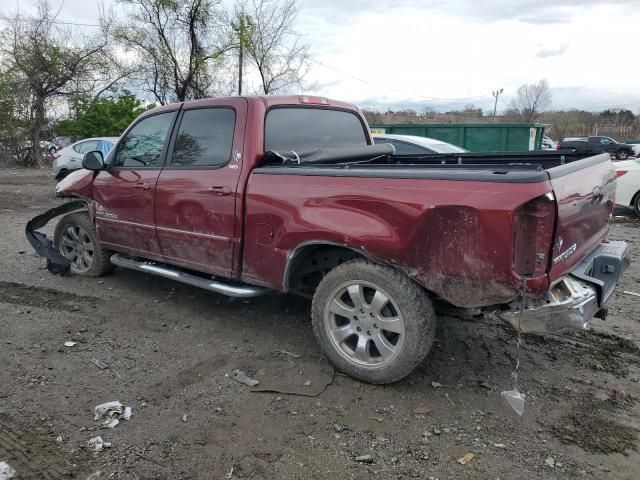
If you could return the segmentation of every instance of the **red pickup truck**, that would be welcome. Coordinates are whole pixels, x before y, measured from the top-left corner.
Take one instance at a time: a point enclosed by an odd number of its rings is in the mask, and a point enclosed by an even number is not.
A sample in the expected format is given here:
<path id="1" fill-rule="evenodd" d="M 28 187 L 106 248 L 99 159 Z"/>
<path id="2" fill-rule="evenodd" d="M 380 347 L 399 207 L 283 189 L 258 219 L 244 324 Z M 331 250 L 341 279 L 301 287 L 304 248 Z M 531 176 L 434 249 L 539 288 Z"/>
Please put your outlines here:
<path id="1" fill-rule="evenodd" d="M 293 292 L 312 297 L 312 322 L 319 344 L 337 368 L 361 380 L 376 383 L 393 382 L 408 374 L 427 356 L 435 331 L 434 299 L 459 307 L 482 307 L 524 332 L 557 332 L 586 328 L 593 316 L 605 317 L 607 300 L 631 257 L 626 242 L 607 242 L 608 223 L 614 204 L 616 174 L 607 154 L 594 156 L 554 152 L 396 156 L 391 145 L 374 146 L 365 119 L 355 106 L 322 98 L 301 96 L 206 99 L 168 105 L 145 112 L 127 129 L 105 160 L 99 152 L 89 152 L 82 163 L 85 169 L 71 174 L 57 185 L 57 196 L 77 198 L 30 225 L 37 228 L 53 216 L 75 209 L 59 220 L 48 256 L 53 264 L 70 266 L 72 273 L 97 276 L 110 272 L 115 265 L 154 274 L 232 296 L 251 297 L 272 291 Z M 46 250 L 46 237 L 30 238 L 39 251 Z"/>

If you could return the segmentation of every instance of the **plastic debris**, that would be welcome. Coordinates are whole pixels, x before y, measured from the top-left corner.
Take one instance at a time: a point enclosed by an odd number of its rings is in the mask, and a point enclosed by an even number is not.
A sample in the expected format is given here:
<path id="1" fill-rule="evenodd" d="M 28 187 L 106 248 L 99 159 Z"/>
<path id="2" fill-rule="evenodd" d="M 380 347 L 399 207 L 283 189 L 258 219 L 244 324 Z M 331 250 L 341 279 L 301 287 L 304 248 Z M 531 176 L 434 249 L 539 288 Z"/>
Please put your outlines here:
<path id="1" fill-rule="evenodd" d="M 523 394 L 516 389 L 512 390 L 506 391 L 501 392 L 501 396 L 512 409 L 520 416 L 522 416 L 524 412 L 525 400 L 525 394 Z"/>
<path id="2" fill-rule="evenodd" d="M 545 460 L 545 464 L 549 467 L 553 469 L 556 465 L 555 460 L 553 457 L 547 457 Z"/>
<path id="3" fill-rule="evenodd" d="M 62 436 L 58 436 L 57 438 L 56 436 L 56 443 L 61 444 L 63 442 L 63 438 Z"/>
<path id="4" fill-rule="evenodd" d="M 466 452 L 459 460 L 458 458 L 458 463 L 462 465 L 466 465 L 467 463 L 471 462 L 474 457 L 475 456 L 473 452 Z"/>
<path id="5" fill-rule="evenodd" d="M 370 464 L 373 463 L 374 460 L 372 455 L 360 455 L 362 456 L 358 456 L 354 459 L 358 462 L 362 463 L 366 463 Z"/>
<path id="6" fill-rule="evenodd" d="M 99 436 L 91 438 L 87 442 L 87 449 L 95 453 L 100 452 L 103 448 L 107 448 L 111 447 L 111 442 L 106 442 Z"/>
<path id="7" fill-rule="evenodd" d="M 96 359 L 92 359 L 89 361 L 101 370 L 107 369 L 109 367 L 108 364 Z"/>
<path id="8" fill-rule="evenodd" d="M 77 343 L 78 342 L 70 341 L 66 341 L 65 343 L 64 341 L 64 346 L 67 347 L 72 347 L 76 345 Z"/>
<path id="9" fill-rule="evenodd" d="M 119 424 L 119 420 L 117 418 L 113 418 L 111 419 L 107 419 L 103 424 L 104 427 L 106 428 L 110 428 L 110 429 L 114 428 Z"/>
<path id="10" fill-rule="evenodd" d="M 97 471 L 87 477 L 86 480 L 98 480 L 102 474 L 102 471 Z"/>
<path id="11" fill-rule="evenodd" d="M 623 291 L 624 294 L 640 297 L 640 293 L 637 293 L 629 291 Z"/>
<path id="12" fill-rule="evenodd" d="M 124 405 L 119 401 L 113 401 L 98 405 L 94 408 L 95 412 L 94 420 L 98 420 L 106 416 L 110 417 L 119 416 L 124 412 Z"/>
<path id="13" fill-rule="evenodd" d="M 278 353 L 287 356 L 297 359 L 299 359 L 303 356 L 298 354 L 297 354 L 284 350 L 275 350 L 275 353 Z"/>
<path id="14" fill-rule="evenodd" d="M 258 385 L 259 381 L 249 377 L 243 372 L 238 369 L 234 369 L 229 376 L 236 381 L 245 385 L 252 387 Z"/>
<path id="15" fill-rule="evenodd" d="M 98 405 L 94 408 L 95 412 L 94 420 L 106 419 L 103 423 L 103 428 L 115 428 L 120 423 L 120 419 L 129 420 L 133 414 L 131 407 L 125 407 L 120 401 L 113 401 Z"/>
<path id="16" fill-rule="evenodd" d="M 186 415 L 185 413 L 182 417 L 182 422 L 187 423 L 188 419 L 187 413 Z"/>
<path id="17" fill-rule="evenodd" d="M 521 332 L 522 334 L 521 323 L 522 316 L 526 308 L 526 296 L 527 292 L 526 287 L 526 277 L 523 277 L 522 292 L 522 303 L 518 317 L 517 339 L 516 346 L 516 360 L 514 369 L 511 375 L 514 380 L 514 386 L 512 390 L 504 391 L 501 392 L 501 396 L 510 407 L 520 416 L 524 414 L 525 398 L 526 396 L 518 391 L 518 374 L 520 366 L 520 354 L 522 342 Z"/>
<path id="18" fill-rule="evenodd" d="M 15 477 L 16 473 L 16 472 L 8 463 L 4 461 L 0 461 L 0 480 L 8 480 Z"/>
<path id="19" fill-rule="evenodd" d="M 434 382 L 431 383 L 432 387 L 435 388 L 440 388 L 443 386 L 439 383 L 434 381 Z"/>

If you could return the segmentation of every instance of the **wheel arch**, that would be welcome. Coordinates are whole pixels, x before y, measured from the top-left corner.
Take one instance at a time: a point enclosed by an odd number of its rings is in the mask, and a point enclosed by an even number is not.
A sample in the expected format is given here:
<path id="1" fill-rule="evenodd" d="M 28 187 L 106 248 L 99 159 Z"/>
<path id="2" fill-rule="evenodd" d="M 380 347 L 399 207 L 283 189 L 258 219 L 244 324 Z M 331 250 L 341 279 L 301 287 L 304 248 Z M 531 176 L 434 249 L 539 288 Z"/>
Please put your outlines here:
<path id="1" fill-rule="evenodd" d="M 324 240 L 320 241 L 314 240 L 304 242 L 296 246 L 287 256 L 283 279 L 283 291 L 307 294 L 312 294 L 313 292 L 305 291 L 312 287 L 315 288 L 324 275 L 323 270 L 329 270 L 345 262 L 358 258 L 366 259 L 379 264 L 383 264 L 372 255 L 364 249 L 350 246 L 335 242 Z"/>

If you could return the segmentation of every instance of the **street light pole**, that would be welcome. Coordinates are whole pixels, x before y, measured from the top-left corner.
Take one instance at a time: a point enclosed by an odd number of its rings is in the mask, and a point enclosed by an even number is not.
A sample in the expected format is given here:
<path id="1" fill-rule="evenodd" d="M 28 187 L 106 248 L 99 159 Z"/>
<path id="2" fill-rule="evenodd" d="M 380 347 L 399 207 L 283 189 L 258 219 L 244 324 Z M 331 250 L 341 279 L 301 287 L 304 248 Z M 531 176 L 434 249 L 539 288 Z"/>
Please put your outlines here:
<path id="1" fill-rule="evenodd" d="M 495 121 L 497 110 L 497 106 L 499 95 L 501 95 L 505 89 L 501 88 L 494 91 L 492 91 L 492 96 L 495 97 L 494 109 L 493 113 L 493 117 L 494 121 Z"/>

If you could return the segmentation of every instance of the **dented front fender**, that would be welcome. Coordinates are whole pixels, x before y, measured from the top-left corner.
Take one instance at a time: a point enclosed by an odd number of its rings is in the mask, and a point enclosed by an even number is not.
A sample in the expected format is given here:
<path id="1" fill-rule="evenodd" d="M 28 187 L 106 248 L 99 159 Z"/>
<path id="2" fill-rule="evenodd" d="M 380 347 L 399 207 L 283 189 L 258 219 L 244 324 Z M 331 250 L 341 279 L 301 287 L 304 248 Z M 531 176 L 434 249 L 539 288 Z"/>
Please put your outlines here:
<path id="1" fill-rule="evenodd" d="M 82 169 L 71 173 L 57 184 L 55 191 L 57 197 L 76 197 L 93 200 L 93 181 L 95 177 L 95 172 Z"/>

